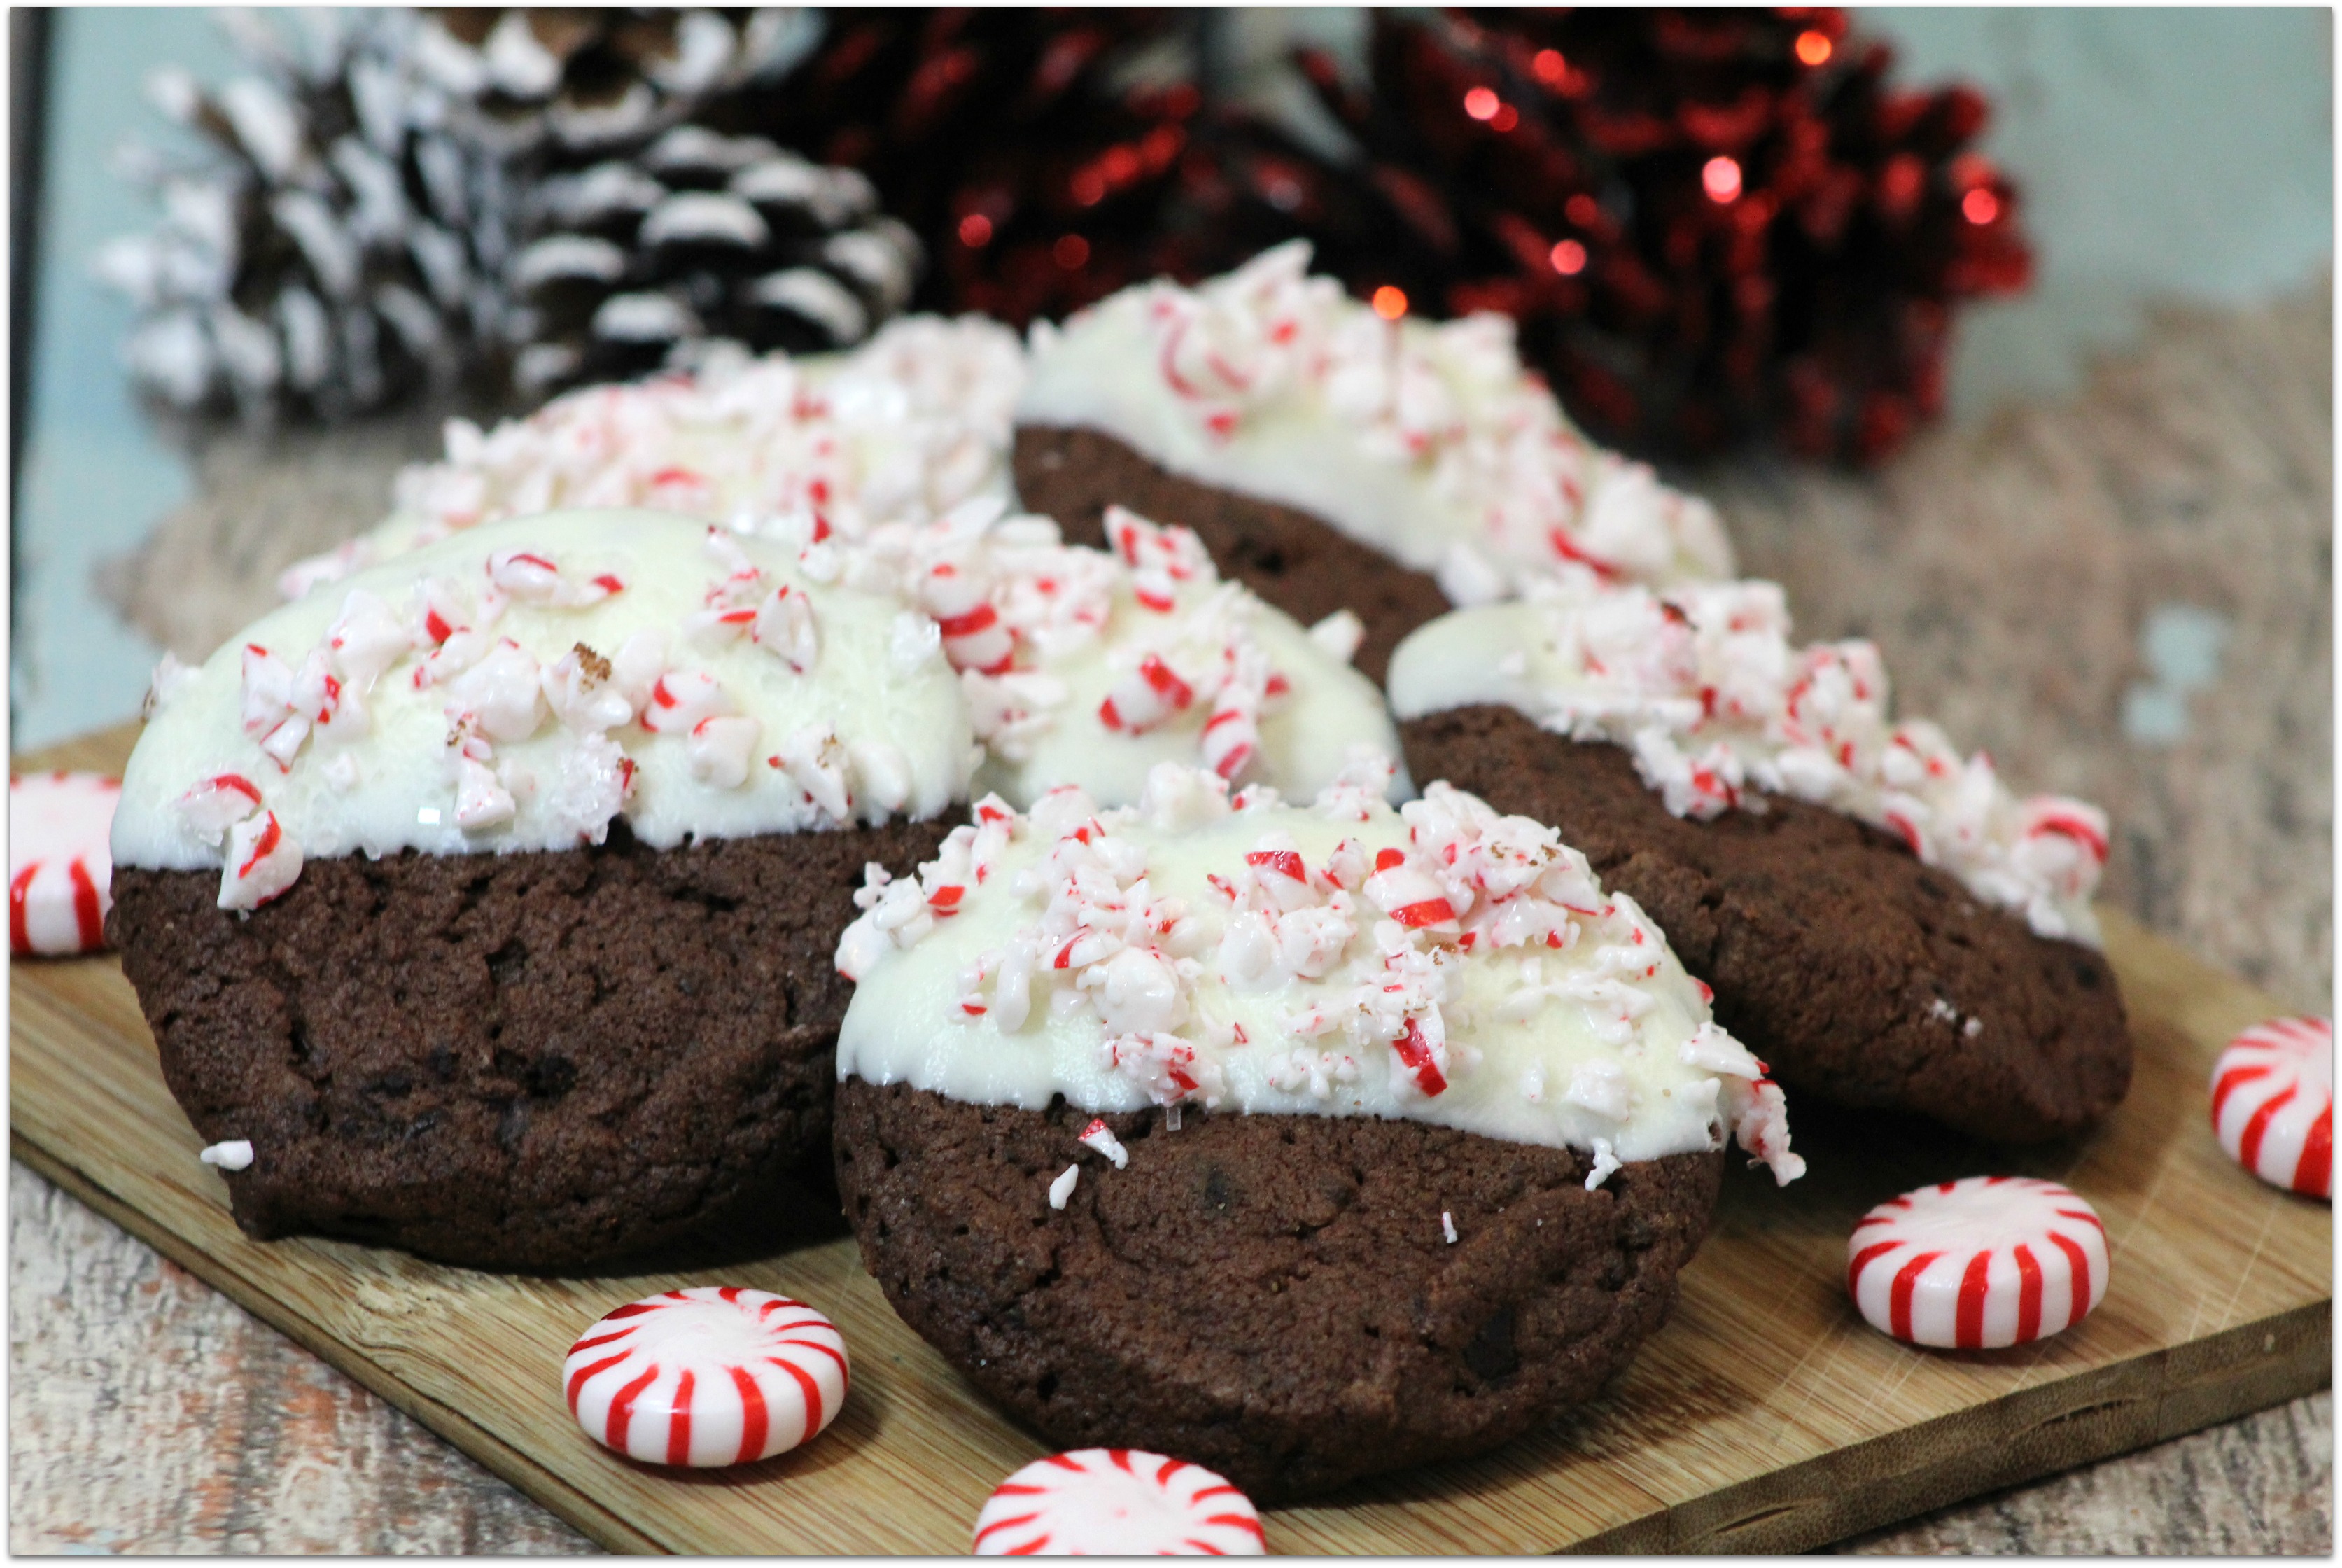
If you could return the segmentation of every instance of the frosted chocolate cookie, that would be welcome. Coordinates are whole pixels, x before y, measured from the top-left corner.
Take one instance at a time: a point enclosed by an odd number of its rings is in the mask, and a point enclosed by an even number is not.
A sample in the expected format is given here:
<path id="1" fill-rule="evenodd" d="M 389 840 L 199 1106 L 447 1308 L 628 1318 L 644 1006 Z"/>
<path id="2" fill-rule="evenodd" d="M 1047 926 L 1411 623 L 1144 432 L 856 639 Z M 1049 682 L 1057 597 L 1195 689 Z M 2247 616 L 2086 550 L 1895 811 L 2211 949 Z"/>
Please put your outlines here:
<path id="1" fill-rule="evenodd" d="M 490 521 L 567 509 L 646 508 L 715 522 L 800 516 L 817 533 L 856 535 L 877 522 L 926 523 L 972 497 L 1007 494 L 1011 412 L 1023 378 L 1023 350 L 1013 331 L 986 319 L 914 316 L 892 322 L 850 353 L 813 356 L 718 355 L 694 371 L 579 389 L 485 433 L 465 419 L 448 422 L 443 461 L 410 467 L 398 476 L 395 514 L 366 534 L 289 569 L 280 584 L 287 598 L 411 548 Z"/>
<path id="2" fill-rule="evenodd" d="M 1456 613 L 1414 634 L 1394 657 L 1389 687 L 1412 764 L 1560 830 L 1612 887 L 1633 894 L 1715 995 L 1716 1014 L 1793 1088 L 1846 1104 L 1908 1109 L 1982 1138 L 2029 1143 L 2080 1131 L 2119 1103 L 2130 1084 L 2131 1047 L 2117 983 L 2100 951 L 2089 900 L 2107 851 L 2105 814 L 2080 801 L 2011 795 L 1983 754 L 1963 759 L 1936 724 L 1890 719 L 1887 673 L 1867 642 L 1793 646 L 1780 589 L 1761 581 L 1683 586 L 1663 592 L 1603 585 L 1582 575 L 1548 584 L 1524 602 Z"/>
<path id="3" fill-rule="evenodd" d="M 816 580 L 784 548 L 653 514 L 616 513 L 506 521 L 458 534 L 272 613 L 198 669 L 165 667 L 115 818 L 111 932 L 156 1037 L 169 1085 L 207 1144 L 245 1146 L 227 1180 L 238 1223 L 260 1238 L 306 1231 L 385 1243 L 471 1265 L 547 1267 L 578 1263 L 705 1232 L 737 1211 L 769 1205 L 828 1139 L 834 1041 L 848 992 L 830 960 L 866 864 L 909 865 L 936 852 L 973 759 L 964 699 L 929 621 L 892 599 Z"/>
<path id="4" fill-rule="evenodd" d="M 1327 277 L 1307 275 L 1308 247 L 1296 241 L 1192 290 L 1162 280 L 1126 289 L 1056 327 L 1036 326 L 1016 422 L 1015 478 L 1024 504 L 1059 518 L 1077 542 L 1095 541 L 1106 504 L 1118 503 L 1196 529 L 1224 571 L 1306 623 L 1346 604 L 1366 622 L 1359 665 L 1377 680 L 1396 640 L 1450 604 L 1481 604 L 1516 592 L 1522 578 L 1575 561 L 1626 579 L 1663 583 L 1727 575 L 1732 555 L 1714 514 L 1704 503 L 1665 488 L 1648 468 L 1596 446 L 1572 426 L 1541 381 L 1520 364 L 1508 318 L 1483 314 L 1444 324 L 1386 319 Z"/>
<path id="5" fill-rule="evenodd" d="M 1161 766 L 1136 807 L 1103 812 L 1077 790 L 1049 793 L 1025 816 L 987 800 L 914 880 L 874 875 L 837 958 L 860 984 L 839 1035 L 838 1181 L 866 1263 L 899 1313 L 990 1396 L 1059 1445 L 1146 1446 L 1203 1463 L 1259 1498 L 1293 1498 L 1373 1473 L 1486 1450 L 1594 1394 L 1662 1322 L 1713 1210 L 1725 1142 L 1735 1136 L 1785 1182 L 1797 1175 L 1780 1090 L 1721 1027 L 1651 923 L 1546 829 L 1438 784 L 1397 812 L 1365 767 L 1303 809 L 1195 770 Z"/>

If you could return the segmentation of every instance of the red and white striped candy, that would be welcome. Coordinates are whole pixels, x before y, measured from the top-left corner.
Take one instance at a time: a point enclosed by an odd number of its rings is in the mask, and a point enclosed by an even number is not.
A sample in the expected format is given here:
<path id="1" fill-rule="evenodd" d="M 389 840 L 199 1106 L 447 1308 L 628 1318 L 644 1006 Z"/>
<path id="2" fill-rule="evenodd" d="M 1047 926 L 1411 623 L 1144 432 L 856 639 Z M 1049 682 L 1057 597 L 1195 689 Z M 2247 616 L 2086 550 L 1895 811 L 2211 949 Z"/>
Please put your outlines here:
<path id="1" fill-rule="evenodd" d="M 8 802 L 10 943 L 12 954 L 61 955 L 96 951 L 105 945 L 104 923 L 110 903 L 110 824 L 120 794 L 120 781 L 95 774 L 61 772 L 11 777 Z"/>
<path id="2" fill-rule="evenodd" d="M 1016 1473 L 996 1489 L 978 1515 L 972 1550 L 977 1555 L 1264 1555 L 1265 1540 L 1256 1508 L 1241 1492 L 1218 1474 L 1188 1462 L 1132 1449 L 1084 1449 L 1040 1459 Z"/>
<path id="3" fill-rule="evenodd" d="M 826 1315 L 791 1298 L 736 1286 L 696 1286 L 644 1299 L 616 1309 L 589 1328 L 572 1347 L 563 1368 L 568 1406 L 588 1435 L 615 1451 L 648 1463 L 709 1467 L 756 1461 L 798 1446 L 819 1433 L 836 1415 L 848 1390 L 848 1367 L 843 1338 Z"/>
<path id="4" fill-rule="evenodd" d="M 2333 1174 L 2333 1025 L 2322 1016 L 2273 1019 L 2247 1029 L 2229 1044 L 2216 1063 L 2211 1080 L 2211 1118 L 2220 1145 L 2231 1157 L 2266 1182 L 2303 1194 L 2331 1199 Z"/>
<path id="5" fill-rule="evenodd" d="M 1136 669 L 1117 676 L 1097 712 L 1101 723 L 1108 731 L 1141 734 L 1159 724 L 1173 714 L 1186 711 L 1195 701 L 1195 689 L 1157 654 L 1148 653 Z"/>
<path id="6" fill-rule="evenodd" d="M 1946 1348 L 1999 1348 L 2029 1342 L 2073 1326 L 2103 1299 L 2109 1273 L 2105 1230 L 2088 1203 L 2064 1185 L 2034 1177 L 1972 1177 L 1918 1189 L 1879 1204 L 1858 1222 L 1848 1243 L 1848 1290 L 1862 1314 L 1875 1328 L 1910 1343 Z"/>

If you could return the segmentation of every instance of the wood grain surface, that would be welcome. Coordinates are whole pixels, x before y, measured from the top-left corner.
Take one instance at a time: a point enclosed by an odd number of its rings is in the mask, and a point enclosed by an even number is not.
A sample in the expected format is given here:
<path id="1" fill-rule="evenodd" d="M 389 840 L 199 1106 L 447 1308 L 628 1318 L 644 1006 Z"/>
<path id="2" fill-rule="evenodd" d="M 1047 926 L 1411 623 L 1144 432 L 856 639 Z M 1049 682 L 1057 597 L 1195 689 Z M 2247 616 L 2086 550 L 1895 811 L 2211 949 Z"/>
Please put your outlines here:
<path id="1" fill-rule="evenodd" d="M 2141 1060 L 2131 1099 L 2087 1140 L 2010 1157 L 1920 1125 L 1805 1113 L 1799 1131 L 1816 1174 L 1787 1192 L 1736 1172 L 1710 1240 L 1685 1275 L 1677 1311 L 1608 1397 L 1491 1456 L 1362 1484 L 1326 1503 L 1276 1512 L 1271 1546 L 1287 1552 L 1780 1551 L 1810 1547 L 1988 1488 L 2170 1437 L 2320 1387 L 2331 1371 L 2331 1210 L 2264 1187 L 2220 1154 L 2197 1111 L 2212 1055 L 2271 1001 L 2114 914 L 2107 943 L 2131 1012 Z M 993 1483 L 1040 1452 L 899 1323 L 842 1237 L 708 1273 L 564 1280 L 485 1274 L 323 1240 L 248 1243 L 230 1223 L 219 1177 L 194 1158 L 200 1141 L 172 1104 L 119 964 L 104 957 L 11 968 L 11 1134 L 17 1156 L 463 1448 L 600 1543 L 621 1550 L 953 1553 Z M 856 1355 L 855 1395 L 821 1443 L 740 1472 L 680 1478 L 609 1456 L 579 1435 L 560 1403 L 555 1369 L 575 1333 L 618 1301 L 710 1278 L 782 1291 L 816 1303 L 838 1321 Z M 2077 1331 L 2009 1352 L 1921 1353 L 1863 1327 L 1843 1297 L 1844 1236 L 1879 1196 L 1987 1164 L 2068 1181 L 2096 1204 L 2108 1226 L 2115 1266 L 2106 1301 Z"/>

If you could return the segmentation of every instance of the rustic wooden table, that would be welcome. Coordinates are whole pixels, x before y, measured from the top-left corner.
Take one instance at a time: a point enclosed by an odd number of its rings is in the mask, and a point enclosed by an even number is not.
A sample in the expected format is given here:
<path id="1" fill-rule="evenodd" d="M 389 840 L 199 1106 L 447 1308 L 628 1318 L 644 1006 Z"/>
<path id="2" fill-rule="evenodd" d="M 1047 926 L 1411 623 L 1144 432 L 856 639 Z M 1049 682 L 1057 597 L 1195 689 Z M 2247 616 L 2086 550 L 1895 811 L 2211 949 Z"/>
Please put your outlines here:
<path id="1" fill-rule="evenodd" d="M 1883 474 L 1864 480 L 1751 464 L 1696 476 L 1726 507 L 1748 570 L 1784 581 L 1806 636 L 1871 635 L 1884 645 L 1907 711 L 1932 713 L 2023 784 L 2086 794 L 2108 804 L 2119 826 L 2107 895 L 2304 1011 L 2331 1011 L 2331 334 L 2324 287 L 2267 309 L 2162 317 L 2143 349 L 2106 365 L 2080 400 L 1929 437 Z M 10 1180 L 10 1548 L 20 1553 L 585 1552 L 584 1539 L 454 1450 L 20 1166 Z M 1841 1544 L 1861 1553 L 2324 1553 L 2332 1550 L 2332 1403 L 2329 1393 Z M 205 492 L 109 574 L 111 594 L 159 639 L 198 654 L 264 605 L 282 561 L 364 525 L 389 464 L 420 435 L 380 429 L 358 441 L 260 452 L 230 443 L 205 459 Z"/>

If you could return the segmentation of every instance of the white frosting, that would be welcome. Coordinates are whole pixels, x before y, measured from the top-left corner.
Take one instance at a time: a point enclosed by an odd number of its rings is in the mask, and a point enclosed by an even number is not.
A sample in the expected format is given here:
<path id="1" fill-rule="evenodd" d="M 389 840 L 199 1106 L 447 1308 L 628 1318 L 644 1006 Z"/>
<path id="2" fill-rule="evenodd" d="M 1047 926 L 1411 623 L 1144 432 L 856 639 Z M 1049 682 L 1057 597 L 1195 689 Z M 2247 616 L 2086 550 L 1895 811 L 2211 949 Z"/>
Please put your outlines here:
<path id="1" fill-rule="evenodd" d="M 1482 313 L 1447 323 L 1385 320 L 1327 277 L 1307 275 L 1308 245 L 1293 241 L 1193 290 L 1158 280 L 1124 290 L 1056 327 L 1036 323 L 1018 422 L 1097 428 L 1176 473 L 1300 508 L 1416 569 L 1437 574 L 1450 598 L 1465 604 L 1505 596 L 1524 577 L 1576 559 L 1627 578 L 1662 583 L 1728 575 L 1732 553 L 1711 507 L 1662 485 L 1649 469 L 1595 445 L 1571 425 L 1541 380 L 1521 366 L 1509 318 Z"/>
<path id="2" fill-rule="evenodd" d="M 1236 584 L 1223 583 L 1196 536 L 1113 508 L 1107 520 L 1113 552 L 1066 545 L 1049 518 L 1005 515 L 998 501 L 980 499 L 928 525 L 886 524 L 807 554 L 808 564 L 826 553 L 845 582 L 896 594 L 938 623 L 943 654 L 961 674 L 975 734 L 987 749 L 974 786 L 1025 806 L 1053 786 L 1076 784 L 1108 806 L 1136 803 L 1155 764 L 1174 762 L 1210 768 L 1234 784 L 1264 783 L 1310 795 L 1334 782 L 1355 751 L 1394 754 L 1397 741 L 1380 692 L 1337 651 Z"/>
<path id="3" fill-rule="evenodd" d="M 964 794 L 974 749 L 957 680 L 935 646 L 931 624 L 886 597 L 814 580 L 785 548 L 657 514 L 615 512 L 515 520 L 459 533 L 267 614 L 197 668 L 158 674 L 151 719 L 127 766 L 111 841 L 115 864 L 185 870 L 223 865 L 223 906 L 253 907 L 290 885 L 305 856 L 558 849 L 602 840 L 614 815 L 653 845 L 935 815 Z"/>
<path id="4" fill-rule="evenodd" d="M 375 529 L 333 552 L 296 564 L 282 579 L 288 598 L 424 543 L 499 518 L 574 508 L 641 507 L 719 522 L 795 514 L 818 520 L 818 531 L 856 536 L 876 522 L 926 522 L 975 495 L 1006 495 L 1011 414 L 1023 374 L 1023 351 L 1010 330 L 988 320 L 898 318 L 852 353 L 804 358 L 716 355 L 695 373 L 581 389 L 485 434 L 465 420 L 448 422 L 445 459 L 400 474 L 395 515 Z"/>
<path id="5" fill-rule="evenodd" d="M 1536 585 L 1526 601 L 1452 613 L 1416 631 L 1394 652 L 1387 689 L 1400 718 L 1474 704 L 1509 704 L 1553 731 L 1629 748 L 1640 774 L 1674 814 L 1706 820 L 1743 804 L 1750 787 L 1830 806 L 1898 834 L 1924 861 L 1957 874 L 1981 899 L 2021 912 L 2039 935 L 2097 942 L 2090 901 L 2107 853 L 2107 817 L 2096 806 L 2060 796 L 2014 797 L 1983 752 L 1963 759 L 1939 727 L 1925 720 L 1890 721 L 1888 677 L 1876 645 L 1862 640 L 1795 647 L 1781 588 L 1762 580 L 1681 586 L 1658 594 L 1636 586 L 1606 586 L 1581 571 Z"/>
<path id="6" fill-rule="evenodd" d="M 857 987 L 838 1041 L 839 1074 L 916 1086 L 966 1102 L 1045 1108 L 1059 1094 L 1076 1108 L 1102 1112 L 1192 1104 L 1233 1111 L 1402 1117 L 1596 1154 L 1595 1185 L 1619 1162 L 1715 1148 L 1731 1133 L 1786 1182 L 1797 1174 L 1781 1095 L 1755 1058 L 1709 1018 L 1706 996 L 1631 899 L 1604 894 L 1583 859 L 1548 829 L 1440 784 L 1396 812 L 1381 798 L 1388 763 L 1356 769 L 1306 810 L 1249 790 L 1230 803 L 1224 782 L 1198 769 L 1158 766 L 1138 806 L 1106 812 L 1076 789 L 1046 794 L 1027 818 L 986 799 L 916 879 L 892 880 L 874 866 L 837 961 Z"/>

